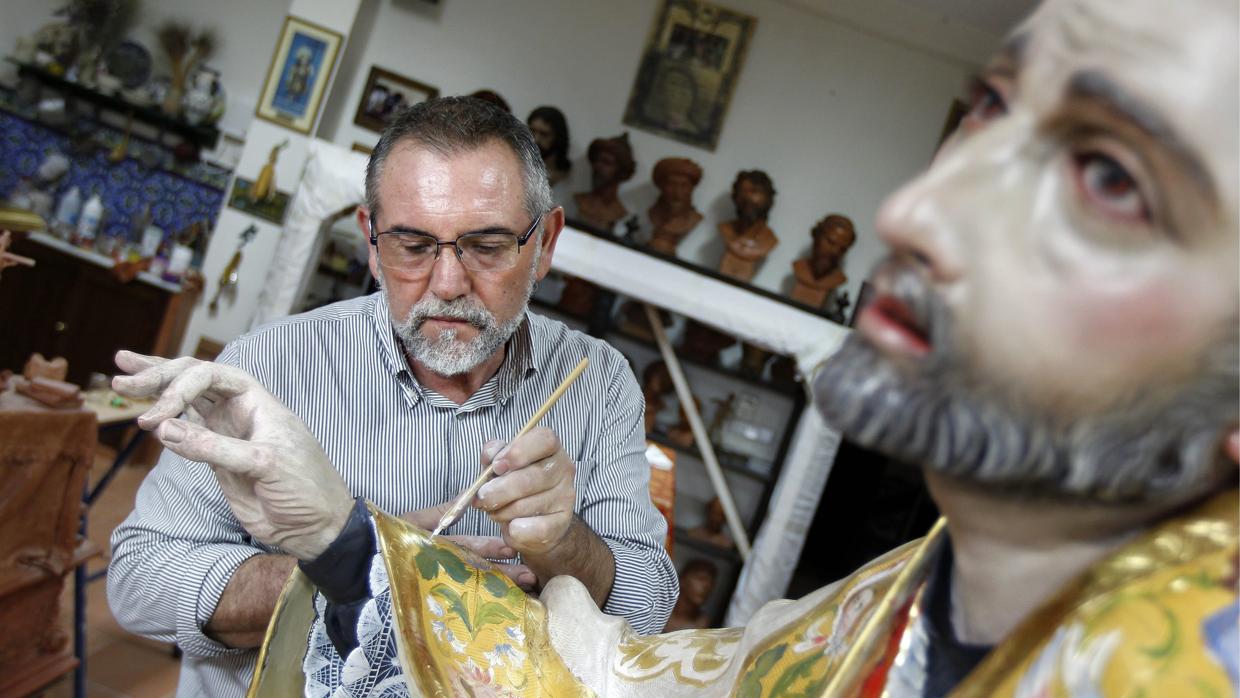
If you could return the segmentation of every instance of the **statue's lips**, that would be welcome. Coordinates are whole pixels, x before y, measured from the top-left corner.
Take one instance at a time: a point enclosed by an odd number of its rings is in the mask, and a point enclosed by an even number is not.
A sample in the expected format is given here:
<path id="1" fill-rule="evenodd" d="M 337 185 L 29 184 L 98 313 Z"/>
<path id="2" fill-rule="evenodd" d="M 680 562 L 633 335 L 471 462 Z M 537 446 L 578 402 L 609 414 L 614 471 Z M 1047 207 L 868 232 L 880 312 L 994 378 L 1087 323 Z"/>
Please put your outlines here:
<path id="1" fill-rule="evenodd" d="M 857 320 L 857 330 L 879 349 L 887 353 L 919 360 L 929 354 L 931 348 L 928 333 L 905 303 L 890 295 L 879 295 L 863 309 Z"/>

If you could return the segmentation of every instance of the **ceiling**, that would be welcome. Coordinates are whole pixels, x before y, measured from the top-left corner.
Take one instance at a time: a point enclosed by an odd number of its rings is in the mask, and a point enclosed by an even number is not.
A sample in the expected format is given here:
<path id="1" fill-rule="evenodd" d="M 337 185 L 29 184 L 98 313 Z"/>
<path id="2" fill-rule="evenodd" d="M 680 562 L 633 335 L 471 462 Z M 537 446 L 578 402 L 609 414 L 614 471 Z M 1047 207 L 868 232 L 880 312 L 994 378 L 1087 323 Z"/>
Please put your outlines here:
<path id="1" fill-rule="evenodd" d="M 1038 0 L 902 0 L 907 4 L 948 19 L 967 24 L 999 36 L 1005 35 L 1038 4 Z"/>

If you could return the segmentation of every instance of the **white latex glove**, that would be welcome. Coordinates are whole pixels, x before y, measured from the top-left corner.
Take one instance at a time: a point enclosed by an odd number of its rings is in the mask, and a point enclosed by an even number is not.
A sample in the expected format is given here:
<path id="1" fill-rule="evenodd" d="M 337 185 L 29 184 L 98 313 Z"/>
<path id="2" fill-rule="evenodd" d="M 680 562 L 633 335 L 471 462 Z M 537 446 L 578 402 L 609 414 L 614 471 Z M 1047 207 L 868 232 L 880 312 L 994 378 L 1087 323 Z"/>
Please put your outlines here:
<path id="1" fill-rule="evenodd" d="M 212 468 L 222 491 L 239 522 L 256 540 L 278 547 L 303 561 L 317 558 L 341 532 L 355 502 L 342 479 L 305 425 L 251 376 L 237 368 L 186 357 L 170 360 L 123 351 L 116 354 L 116 364 L 130 376 L 116 376 L 112 387 L 120 394 L 134 398 L 159 396 L 155 405 L 137 419 L 140 427 L 152 431 L 165 447 L 190 460 L 205 462 Z"/>

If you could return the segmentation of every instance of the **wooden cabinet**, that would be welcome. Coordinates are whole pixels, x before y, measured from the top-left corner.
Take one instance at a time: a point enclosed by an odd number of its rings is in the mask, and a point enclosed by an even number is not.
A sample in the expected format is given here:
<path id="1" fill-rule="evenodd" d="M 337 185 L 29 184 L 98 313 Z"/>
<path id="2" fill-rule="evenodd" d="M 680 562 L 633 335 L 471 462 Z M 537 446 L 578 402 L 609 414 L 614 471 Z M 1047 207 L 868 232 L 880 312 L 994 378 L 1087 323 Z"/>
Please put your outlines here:
<path id="1" fill-rule="evenodd" d="M 123 283 L 112 274 L 109 260 L 43 235 L 35 235 L 13 244 L 13 252 L 36 259 L 34 269 L 17 268 L 6 270 L 0 281 L 0 367 L 19 371 L 31 353 L 38 352 L 47 357 L 63 356 L 69 360 L 69 381 L 85 386 L 92 372 L 116 374 L 113 356 L 120 349 L 167 356 L 177 351 L 196 295 L 148 276 Z"/>

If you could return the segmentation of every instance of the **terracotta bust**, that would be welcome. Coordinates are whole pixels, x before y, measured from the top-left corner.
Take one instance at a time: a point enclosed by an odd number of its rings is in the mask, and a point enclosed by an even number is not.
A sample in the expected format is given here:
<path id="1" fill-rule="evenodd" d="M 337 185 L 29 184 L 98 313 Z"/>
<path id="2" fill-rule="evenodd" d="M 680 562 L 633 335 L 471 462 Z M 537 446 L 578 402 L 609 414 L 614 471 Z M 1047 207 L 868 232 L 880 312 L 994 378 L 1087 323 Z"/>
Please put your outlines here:
<path id="1" fill-rule="evenodd" d="M 527 118 L 527 124 L 541 153 L 550 184 L 555 185 L 566 177 L 571 169 L 572 164 L 567 155 L 570 142 L 566 118 L 558 108 L 551 106 L 540 106 L 532 111 Z"/>
<path id="2" fill-rule="evenodd" d="M 855 232 L 852 220 L 842 215 L 832 213 L 815 225 L 811 232 L 813 241 L 809 257 L 796 260 L 792 265 L 794 282 L 790 298 L 815 308 L 822 308 L 833 292 L 848 280 L 840 266 L 845 254 L 855 242 Z"/>
<path id="3" fill-rule="evenodd" d="M 707 628 L 710 624 L 710 617 L 703 609 L 714 588 L 718 574 L 716 566 L 705 559 L 694 559 L 687 563 L 679 575 L 680 585 L 680 593 L 664 631 L 669 632 L 677 630 Z"/>
<path id="4" fill-rule="evenodd" d="M 703 215 L 694 208 L 692 195 L 702 176 L 702 170 L 698 164 L 686 158 L 666 158 L 659 161 L 654 168 L 652 178 L 660 193 L 659 199 L 647 212 L 653 225 L 652 236 L 648 244 L 651 249 L 673 256 L 680 241 L 701 222 Z"/>
<path id="5" fill-rule="evenodd" d="M 733 184 L 732 197 L 738 219 L 719 224 L 718 231 L 724 240 L 726 247 L 719 269 L 720 273 L 742 281 L 750 281 L 765 258 L 778 243 L 778 239 L 767 225 L 766 220 L 774 201 L 775 191 L 772 181 L 766 173 L 759 169 L 739 172 Z"/>
<path id="6" fill-rule="evenodd" d="M 636 166 L 626 132 L 617 137 L 596 139 L 591 142 L 587 153 L 592 172 L 592 191 L 579 193 L 574 196 L 578 209 L 578 217 L 589 225 L 610 232 L 617 221 L 625 217 L 628 212 L 617 196 L 619 185 L 633 176 Z"/>

